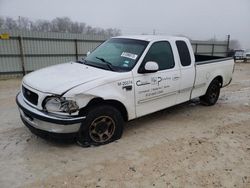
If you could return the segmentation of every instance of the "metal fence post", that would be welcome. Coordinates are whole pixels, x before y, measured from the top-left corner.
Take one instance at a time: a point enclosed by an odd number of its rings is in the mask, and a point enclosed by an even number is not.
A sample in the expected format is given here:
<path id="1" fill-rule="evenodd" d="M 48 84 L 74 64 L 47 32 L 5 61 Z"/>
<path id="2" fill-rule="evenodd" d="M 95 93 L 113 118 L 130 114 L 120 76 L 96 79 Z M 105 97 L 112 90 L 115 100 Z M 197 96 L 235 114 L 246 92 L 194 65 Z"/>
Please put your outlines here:
<path id="1" fill-rule="evenodd" d="M 197 54 L 198 48 L 198 43 L 196 43 L 195 46 L 195 54 Z"/>
<path id="2" fill-rule="evenodd" d="M 25 64 L 25 58 L 23 46 L 23 40 L 21 36 L 18 36 L 19 45 L 20 53 L 21 63 L 23 77 L 26 73 Z"/>
<path id="3" fill-rule="evenodd" d="M 212 47 L 212 57 L 214 54 L 214 50 L 215 44 L 213 42 Z"/>
<path id="4" fill-rule="evenodd" d="M 228 35 L 227 38 L 227 54 L 226 52 L 227 56 L 229 56 L 229 51 L 230 39 L 230 35 Z"/>
<path id="5" fill-rule="evenodd" d="M 79 57 L 78 52 L 78 43 L 76 38 L 75 41 L 75 51 L 76 61 L 78 61 L 78 55 Z"/>

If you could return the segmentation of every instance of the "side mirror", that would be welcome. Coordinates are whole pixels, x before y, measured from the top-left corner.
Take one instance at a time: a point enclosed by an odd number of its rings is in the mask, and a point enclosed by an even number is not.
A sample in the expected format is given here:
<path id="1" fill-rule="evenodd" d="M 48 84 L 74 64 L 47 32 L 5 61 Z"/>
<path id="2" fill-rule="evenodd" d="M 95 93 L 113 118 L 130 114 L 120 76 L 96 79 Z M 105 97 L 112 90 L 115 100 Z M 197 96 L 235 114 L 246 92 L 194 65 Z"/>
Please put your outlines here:
<path id="1" fill-rule="evenodd" d="M 86 55 L 87 56 L 89 56 L 91 52 L 89 50 Z"/>
<path id="2" fill-rule="evenodd" d="M 148 61 L 148 63 L 147 61 L 143 68 L 140 72 L 141 73 L 153 73 L 158 71 L 159 70 L 159 66 L 158 63 L 152 61 Z"/>

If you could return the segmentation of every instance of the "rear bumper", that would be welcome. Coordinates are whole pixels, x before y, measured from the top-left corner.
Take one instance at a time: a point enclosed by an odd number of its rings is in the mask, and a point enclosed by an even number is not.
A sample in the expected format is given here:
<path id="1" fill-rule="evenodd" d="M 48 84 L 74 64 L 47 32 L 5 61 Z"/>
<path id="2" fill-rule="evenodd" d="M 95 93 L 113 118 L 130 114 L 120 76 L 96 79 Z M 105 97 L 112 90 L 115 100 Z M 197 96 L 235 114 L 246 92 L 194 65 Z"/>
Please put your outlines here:
<path id="1" fill-rule="evenodd" d="M 24 101 L 23 95 L 19 92 L 16 98 L 16 100 L 17 105 L 18 105 L 21 117 L 26 126 L 28 125 L 29 128 L 32 127 L 37 130 L 39 130 L 51 133 L 74 133 L 78 132 L 82 123 L 85 118 L 86 117 L 80 117 L 60 116 L 55 116 L 45 112 L 36 109 L 32 107 Z"/>
<path id="2" fill-rule="evenodd" d="M 231 84 L 232 80 L 232 77 L 230 80 L 226 85 L 222 86 L 222 88 L 223 88 Z"/>
<path id="3" fill-rule="evenodd" d="M 237 56 L 233 58 L 236 60 L 243 60 L 245 58 L 242 56 Z"/>

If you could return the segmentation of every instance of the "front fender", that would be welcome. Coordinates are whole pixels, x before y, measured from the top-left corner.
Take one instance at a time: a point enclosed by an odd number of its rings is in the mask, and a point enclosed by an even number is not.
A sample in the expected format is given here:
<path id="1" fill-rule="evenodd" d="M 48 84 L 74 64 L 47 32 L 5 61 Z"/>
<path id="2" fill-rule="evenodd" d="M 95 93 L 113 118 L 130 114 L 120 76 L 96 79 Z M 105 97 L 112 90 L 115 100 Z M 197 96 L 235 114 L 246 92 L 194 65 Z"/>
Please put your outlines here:
<path id="1" fill-rule="evenodd" d="M 95 96 L 95 98 L 101 98 L 104 100 L 112 100 L 117 101 L 123 104 L 128 114 L 128 120 L 136 118 L 135 117 L 135 108 L 134 103 L 135 105 L 134 98 L 134 89 L 132 84 L 132 90 L 127 90 L 120 86 L 115 82 L 115 83 L 108 84 L 104 86 L 98 87 L 88 91 L 85 93 L 91 96 Z"/>
<path id="2" fill-rule="evenodd" d="M 127 111 L 128 115 L 128 120 L 133 119 L 136 117 L 135 111 L 134 92 L 134 85 L 133 80 L 131 76 L 125 76 L 127 77 L 120 79 L 115 80 L 117 81 L 106 80 L 102 80 L 102 84 L 99 83 L 98 86 L 96 83 L 92 83 L 92 89 L 86 90 L 86 86 L 85 88 L 83 84 L 81 87 L 77 87 L 71 90 L 64 95 L 65 97 L 70 98 L 74 98 L 79 106 L 80 108 L 84 108 L 92 99 L 97 98 L 101 98 L 104 100 L 114 100 L 119 102 L 123 104 Z M 128 88 L 124 86 L 129 86 L 129 89 L 125 89 Z M 96 87 L 93 86 L 96 85 Z"/>

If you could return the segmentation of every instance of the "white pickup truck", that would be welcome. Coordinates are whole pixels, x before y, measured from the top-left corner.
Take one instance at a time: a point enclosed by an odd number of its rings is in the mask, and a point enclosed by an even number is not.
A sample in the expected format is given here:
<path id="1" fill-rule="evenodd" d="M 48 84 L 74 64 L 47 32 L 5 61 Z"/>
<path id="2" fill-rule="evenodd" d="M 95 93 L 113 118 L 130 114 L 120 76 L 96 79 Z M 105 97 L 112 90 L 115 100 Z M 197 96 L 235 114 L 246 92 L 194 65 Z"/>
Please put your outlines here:
<path id="1" fill-rule="evenodd" d="M 199 97 L 204 104 L 209 105 L 213 105 L 217 102 L 221 88 L 227 86 L 231 82 L 234 69 L 234 62 L 232 58 L 223 58 L 198 55 L 194 55 L 190 41 L 182 37 L 172 37 L 140 35 L 142 36 L 133 36 L 115 37 L 108 40 L 99 46 L 82 61 L 72 62 L 57 65 L 45 68 L 31 73 L 25 76 L 22 81 L 21 92 L 17 94 L 16 101 L 19 107 L 21 118 L 26 126 L 33 132 L 42 136 L 46 135 L 53 136 L 73 136 L 78 139 L 78 142 L 84 145 L 98 145 L 105 144 L 120 138 L 122 134 L 124 122 L 179 104 L 190 100 Z"/>

